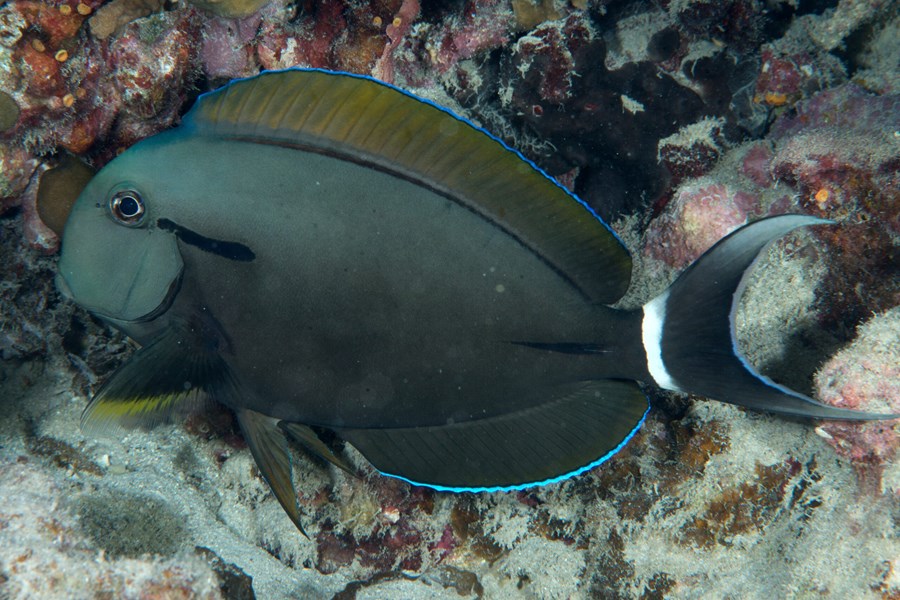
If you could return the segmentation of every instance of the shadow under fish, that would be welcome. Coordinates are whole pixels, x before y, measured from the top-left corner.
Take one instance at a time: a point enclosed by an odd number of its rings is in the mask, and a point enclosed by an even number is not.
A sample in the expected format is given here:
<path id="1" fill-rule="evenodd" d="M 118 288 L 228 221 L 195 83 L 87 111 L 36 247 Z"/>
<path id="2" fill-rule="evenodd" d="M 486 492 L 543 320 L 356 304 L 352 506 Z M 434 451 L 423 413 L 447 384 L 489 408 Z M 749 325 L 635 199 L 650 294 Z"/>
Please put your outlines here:
<path id="1" fill-rule="evenodd" d="M 632 263 L 621 242 L 589 207 L 495 137 L 438 105 L 367 77 L 310 69 L 291 69 L 240 80 L 201 97 L 179 127 L 138 143 L 97 173 L 84 189 L 66 220 L 57 284 L 64 294 L 143 345 L 98 391 L 82 415 L 85 434 L 101 433 L 119 425 L 156 424 L 210 399 L 234 410 L 259 469 L 293 522 L 303 531 L 291 475 L 287 436 L 342 468 L 350 469 L 311 429 L 328 430 L 357 448 L 381 473 L 440 490 L 479 491 L 520 489 L 572 477 L 603 462 L 623 447 L 642 425 L 649 406 L 637 380 L 767 412 L 823 419 L 888 419 L 897 415 L 862 413 L 825 405 L 762 377 L 741 356 L 734 341 L 734 313 L 750 267 L 767 244 L 798 227 L 829 222 L 804 215 L 784 215 L 753 222 L 723 239 L 686 270 L 666 292 L 635 312 L 610 309 L 629 287 Z"/>

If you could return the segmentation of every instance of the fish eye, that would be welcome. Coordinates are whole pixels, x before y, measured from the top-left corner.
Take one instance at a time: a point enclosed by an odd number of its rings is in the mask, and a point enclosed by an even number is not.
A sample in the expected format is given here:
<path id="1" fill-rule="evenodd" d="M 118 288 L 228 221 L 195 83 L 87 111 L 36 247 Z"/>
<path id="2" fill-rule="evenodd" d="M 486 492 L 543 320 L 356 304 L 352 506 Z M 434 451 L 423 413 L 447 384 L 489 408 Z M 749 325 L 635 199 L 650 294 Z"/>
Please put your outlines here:
<path id="1" fill-rule="evenodd" d="M 114 219 L 121 224 L 129 226 L 136 226 L 141 222 L 145 213 L 144 203 L 139 193 L 133 190 L 124 190 L 116 193 L 110 200 L 110 211 Z"/>

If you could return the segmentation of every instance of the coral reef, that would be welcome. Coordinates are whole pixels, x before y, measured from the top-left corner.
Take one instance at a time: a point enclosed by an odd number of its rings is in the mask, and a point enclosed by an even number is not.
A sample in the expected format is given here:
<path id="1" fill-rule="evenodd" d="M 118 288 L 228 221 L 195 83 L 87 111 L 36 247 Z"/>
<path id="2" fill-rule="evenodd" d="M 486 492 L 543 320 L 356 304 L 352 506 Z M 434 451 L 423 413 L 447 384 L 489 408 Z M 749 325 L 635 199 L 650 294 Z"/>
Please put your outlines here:
<path id="1" fill-rule="evenodd" d="M 800 99 L 820 89 L 824 83 L 816 71 L 819 62 L 807 53 L 803 52 L 782 56 L 778 55 L 771 49 L 763 49 L 760 59 L 762 64 L 756 83 L 756 89 L 754 101 L 774 107 L 780 107 L 793 104 Z"/>
<path id="2" fill-rule="evenodd" d="M 860 327 L 856 338 L 852 344 L 838 353 L 817 372 L 815 381 L 818 396 L 825 402 L 839 406 L 874 412 L 900 413 L 900 305 L 875 316 Z M 862 425 L 839 422 L 823 424 L 818 430 L 838 454 L 849 458 L 864 475 L 880 475 L 886 464 L 891 462 L 900 446 L 900 431 L 896 421 L 867 423 Z"/>
<path id="3" fill-rule="evenodd" d="M 23 148 L 6 141 L 0 140 L 0 214 L 22 204 L 22 196 L 40 162 L 34 155 Z"/>
<path id="4" fill-rule="evenodd" d="M 294 18 L 274 18 L 265 20 L 257 38 L 257 53 L 260 66 L 267 69 L 284 68 L 297 65 L 341 70 L 358 73 L 370 73 L 377 66 L 384 79 L 390 80 L 394 67 L 392 57 L 400 36 L 408 30 L 418 10 L 417 2 L 393 0 L 384 2 L 355 2 L 352 10 L 346 10 L 344 4 L 339 2 L 325 2 L 311 7 Z"/>
<path id="5" fill-rule="evenodd" d="M 0 74 L 0 84 L 7 107 L 2 111 L 7 117 L 15 112 L 15 120 L 0 133 L 0 162 L 4 163 L 0 184 L 0 212 L 22 205 L 26 224 L 26 233 L 31 243 L 51 253 L 59 245 L 55 235 L 39 222 L 34 206 L 41 171 L 55 162 L 51 154 L 62 150 L 85 156 L 100 167 L 121 149 L 174 123 L 189 92 L 187 88 L 197 75 L 197 40 L 200 26 L 193 11 L 182 11 L 158 15 L 133 24 L 117 23 L 123 29 L 113 45 L 83 34 L 85 20 L 99 3 L 53 4 L 25 1 L 6 3 L 0 10 L 0 36 L 5 69 Z"/>
<path id="6" fill-rule="evenodd" d="M 852 327 L 874 312 L 880 312 L 900 303 L 900 280 L 895 276 L 900 250 L 895 240 L 900 231 L 900 138 L 884 124 L 900 121 L 900 94 L 873 95 L 851 82 L 821 92 L 798 104 L 796 115 L 785 115 L 775 122 L 769 137 L 775 144 L 770 168 L 773 177 L 794 187 L 799 195 L 800 205 L 804 211 L 843 223 L 844 227 L 820 230 L 816 233 L 833 248 L 833 266 L 821 292 L 828 304 L 825 319 Z"/>
<path id="7" fill-rule="evenodd" d="M 215 80 L 228 80 L 252 75 L 256 70 L 254 60 L 252 43 L 262 20 L 260 15 L 250 15 L 242 19 L 230 19 L 218 18 L 209 20 L 204 28 L 200 56 L 206 76 Z"/>
<path id="8" fill-rule="evenodd" d="M 683 268 L 695 260 L 723 236 L 745 223 L 755 200 L 744 192 L 731 190 L 722 184 L 701 181 L 681 186 L 675 199 L 669 204 L 665 213 L 653 221 L 646 234 L 648 244 L 645 251 L 651 256 L 677 268 Z"/>
<path id="9" fill-rule="evenodd" d="M 667 169 L 671 176 L 670 184 L 674 186 L 687 177 L 698 177 L 708 172 L 716 163 L 723 151 L 723 120 L 706 118 L 697 123 L 685 126 L 675 134 L 658 141 L 658 161 Z"/>
<path id="10" fill-rule="evenodd" d="M 404 0 L 390 22 L 385 28 L 385 32 L 388 39 L 381 56 L 372 69 L 372 75 L 389 83 L 394 83 L 393 62 L 393 54 L 410 30 L 413 23 L 419 15 L 420 7 L 418 0 Z M 373 17 L 373 23 L 378 17 Z"/>
<path id="11" fill-rule="evenodd" d="M 9 140 L 12 133 L 27 149 L 40 155 L 61 148 L 76 154 L 89 153 L 98 137 L 115 148 L 126 146 L 172 124 L 186 97 L 184 90 L 196 75 L 198 23 L 192 11 L 160 14 L 127 26 L 111 46 L 94 38 L 81 35 L 84 13 L 90 14 L 91 5 L 85 4 L 81 11 L 28 2 L 15 2 L 3 7 L 15 76 L 4 78 L 3 87 L 20 108 L 17 127 L 3 135 Z"/>
<path id="12" fill-rule="evenodd" d="M 897 597 L 900 473 L 896 425 L 889 423 L 809 425 L 744 413 L 731 407 L 652 393 L 654 408 L 643 428 L 613 460 L 570 481 L 515 493 L 449 495 L 422 489 L 374 473 L 351 448 L 343 449 L 359 475 L 348 477 L 297 452 L 294 473 L 311 541 L 299 536 L 261 480 L 228 410 L 190 417 L 184 427 L 129 433 L 127 439 L 86 440 L 76 427 L 85 399 L 135 346 L 60 298 L 53 285 L 57 220 L 37 214 L 36 198 L 79 188 L 84 177 L 67 175 L 65 151 L 98 168 L 131 144 L 175 124 L 197 95 L 237 77 L 298 65 L 370 73 L 451 107 L 501 136 L 612 220 L 641 267 L 629 301 L 638 306 L 724 234 L 750 218 L 799 211 L 837 221 L 781 242 L 759 266 L 735 321 L 745 354 L 765 372 L 802 390 L 815 372 L 815 395 L 832 404 L 876 411 L 900 410 L 898 332 L 900 208 L 897 2 L 618 1 L 502 0 L 426 3 L 415 0 L 159 2 L 155 0 L 14 0 L 0 6 L 0 401 L 8 415 L 0 424 L 0 597 L 356 597 L 714 597 L 811 595 Z"/>
<path id="13" fill-rule="evenodd" d="M 490 0 L 479 5 L 472 10 L 465 10 L 459 15 L 449 16 L 437 27 L 419 27 L 413 35 L 421 42 L 431 64 L 438 73 L 446 73 L 461 61 L 480 55 L 502 46 L 511 40 L 516 21 L 515 14 L 509 11 L 505 3 L 495 0 Z"/>

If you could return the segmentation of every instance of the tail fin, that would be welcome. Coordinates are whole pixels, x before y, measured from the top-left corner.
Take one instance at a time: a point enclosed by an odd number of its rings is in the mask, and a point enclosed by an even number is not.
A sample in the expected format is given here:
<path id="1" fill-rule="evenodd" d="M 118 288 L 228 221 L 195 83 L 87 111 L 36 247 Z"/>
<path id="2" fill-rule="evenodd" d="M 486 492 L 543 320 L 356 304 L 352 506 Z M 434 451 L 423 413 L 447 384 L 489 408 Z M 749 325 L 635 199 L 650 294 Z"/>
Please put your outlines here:
<path id="1" fill-rule="evenodd" d="M 800 215 L 783 215 L 763 219 L 745 226 L 721 240 L 686 270 L 667 291 L 644 306 L 643 338 L 648 360 L 648 368 L 657 385 L 665 389 L 692 393 L 756 410 L 811 418 L 857 420 L 898 418 L 900 415 L 870 413 L 838 408 L 823 404 L 776 383 L 756 371 L 739 352 L 734 335 L 736 309 L 746 284 L 746 275 L 762 251 L 768 244 L 798 227 L 832 223 L 826 220 Z"/>

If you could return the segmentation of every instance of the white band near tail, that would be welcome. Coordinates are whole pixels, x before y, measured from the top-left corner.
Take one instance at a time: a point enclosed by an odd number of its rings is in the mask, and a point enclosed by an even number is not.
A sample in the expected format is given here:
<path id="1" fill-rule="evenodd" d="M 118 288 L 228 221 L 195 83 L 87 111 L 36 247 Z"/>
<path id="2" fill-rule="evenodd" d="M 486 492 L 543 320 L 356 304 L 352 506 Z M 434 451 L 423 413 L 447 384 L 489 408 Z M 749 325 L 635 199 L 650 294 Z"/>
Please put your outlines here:
<path id="1" fill-rule="evenodd" d="M 643 306 L 644 317 L 642 323 L 642 339 L 647 359 L 648 370 L 657 386 L 664 389 L 674 391 L 682 391 L 671 377 L 663 361 L 661 344 L 666 313 L 666 303 L 670 291 L 666 291 Z"/>

